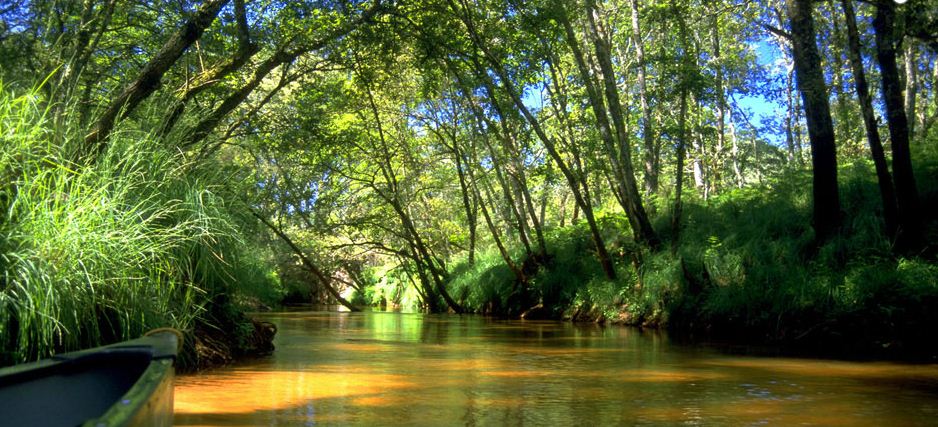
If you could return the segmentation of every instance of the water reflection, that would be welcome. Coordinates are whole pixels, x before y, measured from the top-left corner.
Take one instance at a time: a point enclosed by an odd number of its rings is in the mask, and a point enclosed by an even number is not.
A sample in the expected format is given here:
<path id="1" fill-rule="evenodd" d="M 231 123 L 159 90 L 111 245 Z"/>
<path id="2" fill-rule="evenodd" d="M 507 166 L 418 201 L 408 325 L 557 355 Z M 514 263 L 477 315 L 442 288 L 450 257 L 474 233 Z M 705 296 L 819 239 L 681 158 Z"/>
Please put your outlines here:
<path id="1" fill-rule="evenodd" d="M 609 328 L 553 322 L 500 321 L 477 317 L 382 313 L 282 313 L 263 316 L 278 325 L 277 350 L 270 358 L 176 379 L 176 425 L 523 425 L 596 425 L 600 424 L 653 425 L 928 425 L 938 413 L 938 367 L 889 364 L 724 356 L 704 349 L 670 345 L 664 336 L 625 328 Z"/>

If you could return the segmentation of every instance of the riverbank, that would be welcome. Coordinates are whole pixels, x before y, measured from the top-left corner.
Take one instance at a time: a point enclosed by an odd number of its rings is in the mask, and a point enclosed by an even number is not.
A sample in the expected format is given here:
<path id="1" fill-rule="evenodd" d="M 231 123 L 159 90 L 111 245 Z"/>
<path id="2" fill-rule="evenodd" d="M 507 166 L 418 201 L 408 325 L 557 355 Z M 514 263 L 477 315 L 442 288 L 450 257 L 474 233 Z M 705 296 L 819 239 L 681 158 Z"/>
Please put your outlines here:
<path id="1" fill-rule="evenodd" d="M 833 354 L 864 354 L 872 357 L 930 359 L 938 355 L 938 336 L 930 325 L 938 324 L 938 264 L 935 257 L 938 232 L 938 161 L 923 155 L 917 169 L 928 243 L 926 250 L 912 256 L 896 256 L 884 236 L 875 176 L 866 162 L 855 163 L 841 170 L 844 227 L 840 235 L 818 247 L 810 223 L 810 174 L 794 171 L 774 181 L 720 195 L 709 200 L 691 199 L 686 202 L 680 242 L 672 252 L 669 207 L 660 203 L 654 221 L 664 240 L 658 252 L 633 244 L 625 218 L 615 214 L 599 217 L 602 232 L 614 259 L 618 278 L 610 281 L 595 258 L 589 231 L 584 222 L 547 231 L 548 261 L 532 259 L 517 247 L 511 252 L 520 265 L 537 266 L 526 271 L 529 280 L 521 284 L 494 247 L 477 253 L 472 265 L 464 258 L 450 260 L 450 292 L 467 311 L 502 317 L 557 319 L 662 328 L 691 339 L 767 344 Z M 394 282 L 384 278 L 364 293 L 366 303 L 401 304 L 389 299 L 388 295 L 407 295 L 393 288 Z"/>

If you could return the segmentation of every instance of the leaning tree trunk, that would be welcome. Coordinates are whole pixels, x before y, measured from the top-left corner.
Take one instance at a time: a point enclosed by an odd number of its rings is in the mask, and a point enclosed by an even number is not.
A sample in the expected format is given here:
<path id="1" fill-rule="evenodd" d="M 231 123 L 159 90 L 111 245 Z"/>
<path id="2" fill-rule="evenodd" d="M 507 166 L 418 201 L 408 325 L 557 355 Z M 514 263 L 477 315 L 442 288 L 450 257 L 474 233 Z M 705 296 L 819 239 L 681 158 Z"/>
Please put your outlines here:
<path id="1" fill-rule="evenodd" d="M 504 90 L 526 121 L 531 125 L 532 129 L 561 171 L 568 183 L 578 205 L 583 208 L 597 252 L 597 257 L 607 277 L 612 280 L 617 277 L 611 257 L 607 249 L 592 211 L 589 207 L 589 202 L 585 201 L 577 178 L 557 149 L 554 140 L 546 133 L 538 119 L 525 105 L 519 92 L 499 61 L 493 56 L 485 43 L 480 39 L 474 24 L 468 16 L 461 16 L 462 19 L 476 46 L 481 52 L 501 82 Z M 478 78 L 492 84 L 491 76 L 477 66 L 476 73 Z M 452 1 L 453 7 L 458 8 Z"/>
<path id="2" fill-rule="evenodd" d="M 181 97 L 177 99 L 169 110 L 158 130 L 158 135 L 164 136 L 168 134 L 182 117 L 189 102 L 201 93 L 210 88 L 244 66 L 251 57 L 259 51 L 259 46 L 251 42 L 249 28 L 246 15 L 244 0 L 234 0 L 234 7 L 239 43 L 237 52 L 222 66 L 214 67 L 210 73 L 203 78 L 198 79 L 198 83 L 191 87 L 187 84 L 187 89 Z"/>
<path id="3" fill-rule="evenodd" d="M 498 230 L 486 206 L 486 201 L 478 187 L 478 182 L 475 177 L 473 171 L 474 166 L 470 165 L 467 169 L 469 181 L 481 212 L 495 244 L 507 266 L 515 276 L 517 283 L 521 286 L 527 285 L 527 279 L 520 267 L 515 263 L 499 235 Z M 471 163 L 478 164 L 474 159 Z"/>
<path id="4" fill-rule="evenodd" d="M 593 0 L 587 0 L 587 17 L 598 64 L 601 71 L 604 91 L 619 148 L 620 164 L 622 171 L 623 186 L 626 190 L 623 194 L 627 208 L 626 212 L 631 219 L 632 227 L 636 229 L 637 240 L 646 244 L 653 249 L 658 247 L 659 240 L 650 222 L 642 201 L 641 194 L 638 190 L 631 162 L 630 143 L 623 119 L 625 115 L 622 109 L 611 59 L 611 52 L 610 43 L 606 34 L 601 34 L 594 15 L 597 9 Z M 649 135 L 653 130 L 651 124 L 649 111 L 646 118 L 646 150 L 650 149 L 655 152 L 653 140 Z M 657 192 L 657 159 L 652 154 L 652 173 L 649 178 L 653 185 L 649 188 L 652 193 Z"/>
<path id="5" fill-rule="evenodd" d="M 815 38 L 812 0 L 787 0 L 791 31 L 796 80 L 803 100 L 812 151 L 813 179 L 813 221 L 818 241 L 823 242 L 837 233 L 840 226 L 840 207 L 837 180 L 837 167 L 833 125 L 822 68 Z"/>
<path id="6" fill-rule="evenodd" d="M 135 79 L 122 90 L 112 101 L 101 115 L 89 134 L 85 137 L 82 155 L 98 156 L 104 151 L 107 139 L 117 122 L 128 115 L 144 100 L 159 88 L 163 76 L 189 46 L 199 39 L 205 30 L 215 19 L 218 13 L 229 0 L 207 0 L 191 18 L 169 38 L 155 55 L 143 68 Z"/>
<path id="7" fill-rule="evenodd" d="M 476 234 L 478 218 L 476 208 L 478 201 L 470 191 L 470 182 L 467 173 L 467 169 L 472 165 L 468 165 L 459 147 L 457 138 L 454 132 L 452 137 L 453 153 L 456 168 L 460 187 L 463 205 L 467 218 L 469 229 L 468 265 L 474 265 L 475 257 Z"/>
<path id="8" fill-rule="evenodd" d="M 322 284 L 333 298 L 351 311 L 360 311 L 361 309 L 342 297 L 340 293 L 332 286 L 332 280 L 320 270 L 287 234 L 258 213 L 252 210 L 251 214 L 264 224 L 269 229 L 275 233 L 285 243 L 290 247 L 294 254 L 298 256 L 303 264 Z"/>
<path id="9" fill-rule="evenodd" d="M 330 42 L 343 37 L 377 15 L 385 11 L 380 0 L 375 0 L 369 8 L 362 12 L 360 16 L 348 20 L 319 39 L 290 49 L 288 45 L 281 46 L 264 61 L 257 66 L 251 79 L 241 87 L 227 96 L 216 108 L 200 120 L 178 146 L 184 148 L 192 147 L 203 141 L 221 122 L 224 118 L 238 107 L 261 85 L 269 73 L 278 67 L 292 62 L 303 55 L 326 46 Z"/>
<path id="10" fill-rule="evenodd" d="M 572 52 L 581 76 L 584 81 L 590 105 L 597 122 L 597 126 L 615 178 L 615 189 L 618 199 L 629 220 L 635 240 L 646 243 L 653 247 L 657 246 L 658 240 L 643 207 L 631 164 L 630 144 L 623 121 L 613 69 L 611 63 L 609 46 L 605 40 L 601 39 L 593 16 L 594 8 L 592 3 L 588 3 L 586 12 L 589 20 L 589 35 L 592 40 L 602 76 L 605 99 L 609 104 L 608 113 L 604 101 L 592 77 L 584 55 L 579 48 L 572 26 L 565 15 L 561 15 L 563 25 L 567 36 L 566 41 Z M 609 124 L 609 115 L 613 120 L 613 124 Z"/>
<path id="11" fill-rule="evenodd" d="M 514 262 L 500 236 L 492 216 L 486 206 L 487 200 L 494 200 L 489 193 L 483 194 L 479 188 L 480 182 L 485 180 L 484 176 L 476 177 L 473 171 L 479 162 L 475 155 L 475 150 L 470 150 L 467 157 L 466 168 L 468 183 L 471 187 L 473 194 L 494 242 L 500 254 L 508 267 L 516 277 L 517 286 L 523 286 L 527 284 L 527 279 L 520 267 Z M 452 72 L 458 83 L 462 92 L 466 98 L 466 103 L 473 114 L 474 120 L 473 124 L 478 135 L 483 138 L 483 142 L 487 147 L 491 145 L 486 139 L 489 135 L 482 129 L 482 123 L 486 121 L 485 114 L 471 96 L 472 91 L 468 87 L 465 81 L 452 62 L 444 60 L 445 66 Z M 489 187 L 482 183 L 484 190 Z"/>
<path id="12" fill-rule="evenodd" d="M 412 247 L 417 268 L 421 268 L 420 263 L 426 268 L 436 287 L 437 292 L 451 309 L 457 314 L 463 312 L 462 307 L 450 296 L 445 287 L 445 279 L 446 273 L 436 266 L 437 259 L 430 252 L 427 245 L 423 240 L 411 216 L 399 198 L 400 185 L 391 163 L 392 151 L 389 149 L 383 128 L 379 111 L 370 86 L 364 79 L 369 108 L 374 118 L 382 153 L 380 155 L 383 162 L 380 166 L 381 172 L 390 188 L 393 194 L 385 194 L 372 183 L 372 187 L 381 198 L 392 208 L 399 218 L 402 227 Z M 428 295 L 428 303 L 432 296 Z"/>

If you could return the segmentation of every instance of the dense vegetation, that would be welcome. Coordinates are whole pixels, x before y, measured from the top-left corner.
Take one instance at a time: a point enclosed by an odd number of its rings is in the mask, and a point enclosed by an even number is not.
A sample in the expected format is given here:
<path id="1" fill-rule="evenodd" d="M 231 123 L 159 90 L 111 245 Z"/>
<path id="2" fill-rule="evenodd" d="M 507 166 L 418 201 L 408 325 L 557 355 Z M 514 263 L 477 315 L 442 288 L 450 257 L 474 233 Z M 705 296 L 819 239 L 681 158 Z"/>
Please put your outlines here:
<path id="1" fill-rule="evenodd" d="M 70 128 L 53 128 L 35 92 L 14 97 L 7 92 L 0 99 L 0 120 L 5 150 L 0 167 L 4 174 L 2 232 L 0 266 L 3 270 L 3 292 L 0 296 L 0 323 L 3 329 L 0 361 L 11 362 L 36 358 L 54 350 L 74 349 L 94 343 L 109 342 L 139 336 L 149 329 L 166 325 L 189 331 L 208 320 L 244 323 L 226 307 L 211 306 L 225 295 L 253 296 L 244 285 L 269 286 L 275 284 L 261 252 L 244 247 L 244 234 L 257 227 L 250 216 L 245 216 L 241 201 L 230 195 L 229 169 L 214 162 L 192 162 L 154 142 L 153 138 L 137 129 L 123 129 L 110 140 L 111 147 L 93 165 L 85 166 L 69 161 L 77 139 Z M 244 340 L 254 331 L 244 330 L 233 338 Z"/>
<path id="2" fill-rule="evenodd" d="M 128 338 L 162 325 L 191 332 L 192 365 L 264 348 L 263 331 L 240 313 L 286 302 L 335 302 L 354 310 L 370 304 L 440 312 L 613 321 L 749 340 L 822 344 L 830 347 L 932 352 L 938 304 L 938 170 L 938 8 L 929 0 L 855 2 L 630 0 L 280 2 L 276 0 L 227 0 L 132 2 L 39 0 L 0 5 L 0 208 L 0 364 L 30 360 L 58 351 Z"/>

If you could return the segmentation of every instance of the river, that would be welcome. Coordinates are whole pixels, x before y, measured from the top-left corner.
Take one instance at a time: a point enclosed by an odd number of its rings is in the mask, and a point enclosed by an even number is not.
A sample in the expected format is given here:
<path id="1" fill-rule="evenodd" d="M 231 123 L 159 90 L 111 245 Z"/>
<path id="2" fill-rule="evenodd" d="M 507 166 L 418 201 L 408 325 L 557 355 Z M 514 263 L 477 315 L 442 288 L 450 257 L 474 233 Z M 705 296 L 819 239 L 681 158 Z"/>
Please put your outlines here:
<path id="1" fill-rule="evenodd" d="M 182 426 L 205 425 L 428 425 L 541 425 L 545 426 L 586 425 L 933 425 L 938 424 L 938 365 L 735 356 L 704 347 L 670 343 L 665 335 L 626 327 L 605 327 L 555 322 L 500 320 L 471 316 L 386 313 L 292 312 L 257 315 L 279 326 L 273 355 L 197 374 L 178 376 L 175 388 L 175 424 Z"/>

